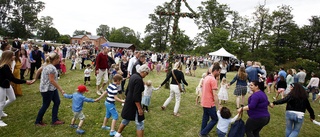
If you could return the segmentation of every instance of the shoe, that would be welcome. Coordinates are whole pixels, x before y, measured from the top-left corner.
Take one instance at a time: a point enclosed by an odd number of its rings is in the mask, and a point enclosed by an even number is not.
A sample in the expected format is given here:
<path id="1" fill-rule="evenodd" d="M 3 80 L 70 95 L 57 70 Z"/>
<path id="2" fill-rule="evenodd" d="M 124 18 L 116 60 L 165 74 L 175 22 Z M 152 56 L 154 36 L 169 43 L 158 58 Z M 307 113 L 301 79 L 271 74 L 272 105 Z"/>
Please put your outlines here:
<path id="1" fill-rule="evenodd" d="M 0 122 L 0 127 L 2 127 L 7 126 L 6 122 L 5 124 L 1 119 Z"/>
<path id="2" fill-rule="evenodd" d="M 101 129 L 106 130 L 110 130 L 110 127 L 106 126 L 102 126 Z"/>
<path id="3" fill-rule="evenodd" d="M 118 132 L 114 131 L 110 131 L 110 135 L 109 133 L 110 136 L 116 136 L 114 135 Z"/>
<path id="4" fill-rule="evenodd" d="M 273 97 L 274 100 L 276 100 L 276 97 Z"/>
<path id="5" fill-rule="evenodd" d="M 40 122 L 35 124 L 37 126 L 39 126 L 42 127 L 47 125 L 41 121 Z"/>
<path id="6" fill-rule="evenodd" d="M 148 111 L 146 110 L 143 112 L 148 113 Z"/>
<path id="7" fill-rule="evenodd" d="M 78 134 L 84 134 L 85 132 L 85 131 L 81 129 L 77 129 L 76 132 Z"/>
<path id="8" fill-rule="evenodd" d="M 201 137 L 209 137 L 209 135 L 203 135 L 199 132 L 198 136 Z"/>
<path id="9" fill-rule="evenodd" d="M 181 115 L 178 113 L 173 114 L 174 116 L 179 117 Z"/>
<path id="10" fill-rule="evenodd" d="M 3 110 L 2 113 L 1 117 L 7 117 L 8 116 Z"/>
<path id="11" fill-rule="evenodd" d="M 70 127 L 73 128 L 78 128 L 78 125 L 74 124 L 70 124 Z"/>
<path id="12" fill-rule="evenodd" d="M 161 105 L 161 109 L 164 110 L 165 110 L 166 107 L 162 106 Z"/>
<path id="13" fill-rule="evenodd" d="M 320 118 L 320 115 L 318 115 L 319 116 Z"/>
<path id="14" fill-rule="evenodd" d="M 98 95 L 102 95 L 100 91 L 99 90 L 96 92 Z"/>
<path id="15" fill-rule="evenodd" d="M 53 123 L 51 124 L 54 125 L 59 125 L 64 124 L 64 122 L 59 120 L 58 120 Z"/>

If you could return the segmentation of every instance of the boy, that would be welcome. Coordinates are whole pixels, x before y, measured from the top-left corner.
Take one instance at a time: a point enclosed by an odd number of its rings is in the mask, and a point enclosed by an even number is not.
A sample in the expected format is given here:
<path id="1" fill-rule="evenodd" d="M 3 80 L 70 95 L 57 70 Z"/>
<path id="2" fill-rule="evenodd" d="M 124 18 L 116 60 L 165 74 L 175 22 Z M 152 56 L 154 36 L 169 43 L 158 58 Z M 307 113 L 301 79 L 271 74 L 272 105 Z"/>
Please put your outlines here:
<path id="1" fill-rule="evenodd" d="M 110 127 L 106 126 L 106 124 L 111 116 L 112 116 L 113 119 L 111 125 L 110 135 L 110 136 L 114 136 L 116 133 L 116 131 L 114 129 L 116 122 L 118 119 L 118 113 L 116 109 L 115 102 L 116 101 L 124 103 L 125 101 L 118 98 L 117 96 L 118 90 L 117 85 L 120 85 L 122 80 L 123 79 L 121 75 L 117 74 L 113 76 L 113 83 L 109 84 L 108 88 L 107 86 L 107 91 L 102 94 L 98 99 L 99 100 L 107 94 L 108 94 L 108 98 L 107 96 L 105 103 L 106 109 L 106 115 L 104 119 L 103 126 L 102 124 L 102 129 L 109 130 L 110 128 Z"/>
<path id="2" fill-rule="evenodd" d="M 84 84 L 85 86 L 88 80 L 89 87 L 90 85 L 90 80 L 91 72 L 93 71 L 90 64 L 88 64 L 87 63 L 86 68 L 84 72 L 85 76 L 84 74 Z"/>
<path id="3" fill-rule="evenodd" d="M 76 93 L 71 94 L 73 95 L 64 94 L 63 96 L 66 98 L 72 99 L 72 110 L 74 114 L 74 118 L 73 116 L 70 126 L 70 127 L 75 128 L 77 128 L 76 133 L 80 134 L 84 134 L 85 131 L 81 129 L 81 127 L 84 121 L 85 117 L 85 116 L 82 111 L 84 101 L 85 102 L 95 102 L 99 100 L 100 99 L 96 99 L 94 100 L 90 98 L 86 98 L 83 94 L 88 91 L 85 85 L 79 85 Z M 80 120 L 79 124 L 77 125 L 76 126 L 75 121 L 78 117 Z"/>

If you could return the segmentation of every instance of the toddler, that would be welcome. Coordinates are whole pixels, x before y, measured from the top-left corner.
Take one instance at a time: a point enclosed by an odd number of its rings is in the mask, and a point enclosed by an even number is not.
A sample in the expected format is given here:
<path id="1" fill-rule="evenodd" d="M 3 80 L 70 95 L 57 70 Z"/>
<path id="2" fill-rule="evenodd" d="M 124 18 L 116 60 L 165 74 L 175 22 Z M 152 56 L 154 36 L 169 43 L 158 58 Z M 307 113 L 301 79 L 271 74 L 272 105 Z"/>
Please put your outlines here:
<path id="1" fill-rule="evenodd" d="M 143 110 L 145 110 L 145 112 L 149 112 L 148 106 L 150 105 L 152 92 L 159 89 L 160 88 L 155 88 L 152 86 L 152 82 L 149 80 L 145 83 L 144 87 L 145 85 L 144 91 L 144 95 L 143 95 L 141 103 L 143 107 Z"/>
<path id="2" fill-rule="evenodd" d="M 228 99 L 228 91 L 227 90 L 229 87 L 225 77 L 223 77 L 222 80 L 220 88 L 218 95 L 219 103 L 219 105 L 221 105 L 221 101 L 223 100 L 225 104 L 226 99 L 227 101 Z"/>
<path id="3" fill-rule="evenodd" d="M 229 125 L 234 122 L 236 121 L 236 120 L 239 116 L 239 114 L 238 114 L 233 118 L 231 118 L 231 114 L 230 110 L 226 107 L 221 107 L 217 112 L 218 119 L 217 128 L 216 132 L 217 132 L 218 137 L 225 137 L 227 133 Z"/>
<path id="4" fill-rule="evenodd" d="M 162 64 L 161 66 L 161 61 L 159 61 L 156 66 L 157 74 L 159 74 L 161 70 Z"/>
<path id="5" fill-rule="evenodd" d="M 88 64 L 87 63 L 86 68 L 84 72 L 84 85 L 86 85 L 87 81 L 90 86 L 90 80 L 91 72 L 93 71 L 90 64 Z"/>
<path id="6" fill-rule="evenodd" d="M 198 86 L 196 88 L 196 95 L 197 93 L 196 101 L 196 105 L 199 104 L 200 104 L 200 100 L 202 100 L 200 98 L 202 94 L 202 86 L 204 78 L 207 76 L 207 73 L 203 73 L 202 76 L 202 77 L 199 82 Z"/>
<path id="7" fill-rule="evenodd" d="M 117 95 L 118 91 L 117 86 L 119 86 L 121 83 L 122 79 L 123 79 L 121 75 L 117 74 L 113 77 L 113 83 L 109 84 L 109 85 L 104 93 L 98 98 L 99 100 L 107 94 L 109 94 L 108 95 L 105 102 L 106 112 L 106 114 L 104 118 L 103 124 L 101 128 L 109 131 L 110 127 L 106 126 L 107 123 L 110 117 L 112 116 L 113 119 L 111 124 L 110 136 L 114 136 L 116 134 L 115 127 L 116 122 L 118 119 L 118 113 L 116 109 L 115 102 L 116 101 L 124 103 L 125 101 L 118 98 Z"/>
<path id="8" fill-rule="evenodd" d="M 66 64 L 65 66 L 66 62 L 65 64 L 65 58 L 62 58 L 60 64 L 61 71 L 63 75 L 66 73 Z"/>
<path id="9" fill-rule="evenodd" d="M 71 121 L 70 127 L 73 128 L 77 128 L 76 133 L 80 134 L 84 134 L 85 131 L 81 129 L 81 127 L 83 124 L 85 117 L 85 116 L 82 111 L 84 101 L 85 102 L 95 102 L 99 100 L 100 99 L 96 99 L 94 100 L 90 98 L 86 98 L 83 94 L 88 91 L 85 85 L 79 85 L 76 93 L 71 94 L 73 95 L 64 94 L 63 96 L 66 98 L 72 99 L 72 109 L 74 116 Z M 75 120 L 77 119 L 80 119 L 80 121 L 78 125 L 75 124 Z"/>
<path id="10" fill-rule="evenodd" d="M 76 56 L 72 55 L 71 60 L 71 65 L 70 70 L 72 70 L 74 65 L 75 65 L 75 57 Z"/>

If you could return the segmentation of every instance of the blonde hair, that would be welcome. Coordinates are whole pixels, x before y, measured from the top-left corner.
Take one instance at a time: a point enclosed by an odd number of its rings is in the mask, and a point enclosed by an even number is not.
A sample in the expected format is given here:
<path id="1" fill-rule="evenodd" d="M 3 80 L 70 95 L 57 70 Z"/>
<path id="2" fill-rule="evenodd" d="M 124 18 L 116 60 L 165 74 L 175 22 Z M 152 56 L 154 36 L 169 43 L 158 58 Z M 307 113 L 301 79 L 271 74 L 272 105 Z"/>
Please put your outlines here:
<path id="1" fill-rule="evenodd" d="M 227 82 L 225 77 L 223 77 L 222 80 L 221 84 L 222 82 L 222 84 L 226 84 Z"/>
<path id="2" fill-rule="evenodd" d="M 12 59 L 12 58 L 14 55 L 15 54 L 11 51 L 9 50 L 7 50 L 3 52 L 0 60 L 0 67 L 1 69 L 4 65 L 8 65 L 10 68 L 13 60 Z"/>
<path id="3" fill-rule="evenodd" d="M 150 80 L 149 79 L 146 83 L 146 84 L 149 88 L 152 84 L 152 81 Z"/>
<path id="4" fill-rule="evenodd" d="M 50 53 L 49 52 L 45 60 L 46 64 L 51 64 L 54 60 L 59 58 L 59 54 L 58 54 L 54 52 Z"/>
<path id="5" fill-rule="evenodd" d="M 207 75 L 207 73 L 203 73 L 202 76 L 202 78 L 205 78 Z"/>

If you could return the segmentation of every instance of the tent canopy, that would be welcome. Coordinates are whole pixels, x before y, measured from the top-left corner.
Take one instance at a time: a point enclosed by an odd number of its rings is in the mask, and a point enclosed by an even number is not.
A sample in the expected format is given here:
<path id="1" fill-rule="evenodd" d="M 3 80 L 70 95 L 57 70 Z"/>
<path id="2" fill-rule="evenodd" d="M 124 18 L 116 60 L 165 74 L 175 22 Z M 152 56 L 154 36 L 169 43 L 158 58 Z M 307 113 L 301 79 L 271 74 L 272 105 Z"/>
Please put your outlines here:
<path id="1" fill-rule="evenodd" d="M 232 58 L 236 58 L 237 57 L 232 54 L 228 52 L 222 47 L 222 48 L 219 49 L 219 50 L 209 53 L 209 55 L 213 56 L 228 57 Z"/>

